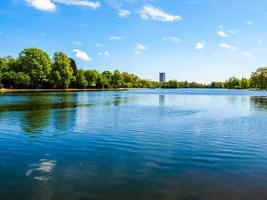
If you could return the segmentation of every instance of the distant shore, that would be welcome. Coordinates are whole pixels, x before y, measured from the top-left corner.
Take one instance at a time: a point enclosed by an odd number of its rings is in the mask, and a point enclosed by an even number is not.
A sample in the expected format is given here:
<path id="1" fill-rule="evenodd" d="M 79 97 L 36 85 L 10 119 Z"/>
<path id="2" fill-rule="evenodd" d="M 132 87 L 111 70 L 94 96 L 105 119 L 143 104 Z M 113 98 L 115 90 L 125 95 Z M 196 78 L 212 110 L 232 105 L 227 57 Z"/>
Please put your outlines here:
<path id="1" fill-rule="evenodd" d="M 129 90 L 125 88 L 109 89 L 78 89 L 74 88 L 62 89 L 12 89 L 2 88 L 1 90 L 0 88 L 0 93 L 10 93 L 15 92 L 13 93 L 24 92 L 71 92 L 88 91 L 124 91 Z"/>

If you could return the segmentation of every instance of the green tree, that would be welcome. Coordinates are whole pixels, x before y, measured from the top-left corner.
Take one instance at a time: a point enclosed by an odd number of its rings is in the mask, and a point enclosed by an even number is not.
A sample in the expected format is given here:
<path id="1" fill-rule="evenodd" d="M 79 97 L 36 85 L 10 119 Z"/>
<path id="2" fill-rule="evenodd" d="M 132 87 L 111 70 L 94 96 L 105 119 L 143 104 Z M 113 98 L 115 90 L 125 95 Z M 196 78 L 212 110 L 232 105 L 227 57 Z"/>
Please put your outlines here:
<path id="1" fill-rule="evenodd" d="M 16 70 L 17 71 L 23 72 L 29 76 L 31 80 L 30 81 L 30 87 L 35 88 L 39 88 L 43 86 L 46 86 L 49 80 L 49 75 L 51 71 L 51 61 L 47 53 L 40 49 L 34 48 L 26 48 L 19 54 L 18 61 L 18 66 Z"/>
<path id="2" fill-rule="evenodd" d="M 72 81 L 74 77 L 73 74 L 73 70 L 71 66 L 70 60 L 67 55 L 62 52 L 56 52 L 54 55 L 53 60 L 53 64 L 51 76 L 52 80 L 52 83 L 53 87 L 58 88 L 68 88 Z"/>
<path id="3" fill-rule="evenodd" d="M 123 77 L 119 70 L 115 70 L 111 77 L 111 84 L 113 88 L 118 88 L 122 86 L 123 84 Z"/>
<path id="4" fill-rule="evenodd" d="M 88 85 L 88 83 L 85 77 L 84 72 L 83 70 L 78 70 L 77 73 L 76 79 L 77 87 L 80 88 L 86 88 Z"/>
<path id="5" fill-rule="evenodd" d="M 0 58 L 0 73 L 4 73 L 4 72 L 8 71 L 9 67 L 8 69 L 8 63 L 7 59 L 3 58 Z"/>
<path id="6" fill-rule="evenodd" d="M 22 72 L 15 73 L 17 72 L 14 71 L 10 71 L 8 72 L 4 72 L 2 75 L 2 82 L 4 85 L 5 86 L 11 88 L 28 88 L 30 84 L 30 80 L 31 80 L 29 76 Z"/>
<path id="7" fill-rule="evenodd" d="M 253 87 L 263 89 L 267 89 L 267 67 L 261 67 L 263 68 L 258 68 L 256 71 L 251 74 L 250 81 L 251 79 L 251 84 Z"/>
<path id="8" fill-rule="evenodd" d="M 230 77 L 230 78 L 226 80 L 224 85 L 225 85 L 226 88 L 230 89 L 239 88 L 240 86 L 240 80 L 238 78 L 234 77 Z"/>
<path id="9" fill-rule="evenodd" d="M 240 85 L 242 89 L 246 89 L 250 87 L 250 80 L 245 78 L 242 78 L 240 82 Z"/>
<path id="10" fill-rule="evenodd" d="M 96 70 L 86 70 L 84 74 L 85 74 L 86 79 L 88 83 L 88 87 L 92 88 L 95 87 L 96 87 L 97 83 L 97 79 L 99 75 L 98 71 Z"/>

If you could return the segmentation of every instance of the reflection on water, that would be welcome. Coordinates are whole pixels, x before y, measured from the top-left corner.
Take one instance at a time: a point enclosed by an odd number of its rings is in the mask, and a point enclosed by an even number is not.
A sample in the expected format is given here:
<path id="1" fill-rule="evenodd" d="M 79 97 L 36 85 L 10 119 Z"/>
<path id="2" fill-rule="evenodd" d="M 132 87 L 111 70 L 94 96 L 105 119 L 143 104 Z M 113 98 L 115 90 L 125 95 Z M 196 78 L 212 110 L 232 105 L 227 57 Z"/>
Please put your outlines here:
<path id="1" fill-rule="evenodd" d="M 56 161 L 54 160 L 40 159 L 39 162 L 35 163 L 29 165 L 29 169 L 27 171 L 25 175 L 28 176 L 33 176 L 33 178 L 39 181 L 46 181 L 50 180 L 49 174 L 52 172 L 55 167 L 56 163 Z"/>
<path id="2" fill-rule="evenodd" d="M 250 97 L 251 105 L 252 107 L 262 110 L 266 110 L 267 112 L 267 97 L 257 97 L 253 96 L 255 97 Z"/>
<path id="3" fill-rule="evenodd" d="M 159 95 L 159 104 L 160 106 L 164 106 L 165 104 L 165 95 Z"/>
<path id="4" fill-rule="evenodd" d="M 226 90 L 189 90 L 134 90 L 119 92 L 37 93 L 27 94 L 1 94 L 0 102 L 0 199 L 8 200 L 19 199 L 35 200 L 39 199 L 62 200 L 106 199 L 117 200 L 155 199 L 208 200 L 241 200 L 246 199 L 267 200 L 267 111 L 267 93 L 261 92 Z"/>

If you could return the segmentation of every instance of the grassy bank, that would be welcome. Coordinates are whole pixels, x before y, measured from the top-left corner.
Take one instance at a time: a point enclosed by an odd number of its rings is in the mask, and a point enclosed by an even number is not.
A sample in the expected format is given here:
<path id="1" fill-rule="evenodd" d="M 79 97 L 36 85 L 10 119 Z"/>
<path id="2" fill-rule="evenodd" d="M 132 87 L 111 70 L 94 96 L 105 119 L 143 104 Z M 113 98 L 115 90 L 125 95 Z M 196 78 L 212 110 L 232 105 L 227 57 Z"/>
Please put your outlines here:
<path id="1" fill-rule="evenodd" d="M 129 90 L 124 88 L 112 89 L 77 89 L 73 88 L 61 89 L 10 89 L 2 88 L 1 90 L 0 88 L 0 93 L 9 93 L 16 92 L 14 93 L 21 92 L 71 92 L 88 91 L 124 91 Z"/>

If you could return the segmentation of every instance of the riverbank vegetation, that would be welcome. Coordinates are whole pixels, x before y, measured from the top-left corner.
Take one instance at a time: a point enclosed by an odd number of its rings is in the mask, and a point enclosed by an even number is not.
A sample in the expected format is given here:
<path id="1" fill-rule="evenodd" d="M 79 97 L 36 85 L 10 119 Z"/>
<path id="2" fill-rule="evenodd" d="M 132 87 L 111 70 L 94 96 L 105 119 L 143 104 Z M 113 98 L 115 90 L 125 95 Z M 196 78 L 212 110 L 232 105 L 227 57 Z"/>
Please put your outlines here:
<path id="1" fill-rule="evenodd" d="M 213 82 L 209 84 L 204 84 L 193 82 L 171 80 L 164 83 L 143 79 L 133 74 L 126 72 L 120 72 L 118 69 L 113 72 L 107 71 L 101 72 L 101 73 L 94 69 L 87 70 L 79 69 L 73 59 L 68 57 L 64 52 L 55 52 L 52 60 L 45 51 L 35 48 L 27 48 L 20 52 L 18 58 L 9 57 L 0 58 L 0 88 L 29 89 L 40 89 L 44 88 L 49 89 L 58 89 L 77 88 L 84 89 L 88 88 L 95 89 L 124 88 L 152 88 L 156 87 L 167 88 L 217 88 L 240 89 L 256 88 L 261 89 L 267 89 L 267 68 L 260 68 L 255 72 L 252 73 L 250 79 L 232 77 L 223 82 Z"/>

